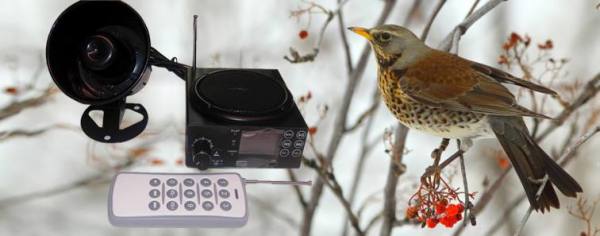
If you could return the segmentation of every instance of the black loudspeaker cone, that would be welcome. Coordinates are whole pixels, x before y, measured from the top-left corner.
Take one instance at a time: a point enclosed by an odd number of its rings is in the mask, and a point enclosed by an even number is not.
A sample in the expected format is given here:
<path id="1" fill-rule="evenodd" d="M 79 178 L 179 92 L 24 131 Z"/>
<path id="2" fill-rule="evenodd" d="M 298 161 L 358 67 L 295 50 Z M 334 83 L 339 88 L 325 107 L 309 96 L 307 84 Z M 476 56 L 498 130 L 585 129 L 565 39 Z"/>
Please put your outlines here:
<path id="1" fill-rule="evenodd" d="M 193 88 L 196 102 L 194 102 L 194 106 L 204 115 L 221 120 L 239 122 L 256 122 L 267 121 L 277 119 L 283 116 L 289 111 L 293 101 L 289 92 L 283 84 L 266 75 L 255 72 L 243 70 L 223 70 L 208 74 L 200 79 Z"/>

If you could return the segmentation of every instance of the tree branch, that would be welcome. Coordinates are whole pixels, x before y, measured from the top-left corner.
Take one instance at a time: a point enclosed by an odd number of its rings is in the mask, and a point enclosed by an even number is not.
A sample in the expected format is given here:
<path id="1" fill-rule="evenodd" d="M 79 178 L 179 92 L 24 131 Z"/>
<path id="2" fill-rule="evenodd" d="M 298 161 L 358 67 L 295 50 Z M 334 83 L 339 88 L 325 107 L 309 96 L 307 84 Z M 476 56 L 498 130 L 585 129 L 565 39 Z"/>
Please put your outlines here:
<path id="1" fill-rule="evenodd" d="M 570 117 L 572 113 L 588 102 L 597 95 L 600 90 L 600 73 L 595 75 L 591 80 L 587 82 L 583 90 L 572 103 L 563 110 L 544 131 L 542 131 L 536 139 L 538 142 L 546 137 L 557 128 L 563 125 L 566 120 Z"/>
<path id="2" fill-rule="evenodd" d="M 407 127 L 399 123 L 395 131 L 395 138 L 392 152 L 392 156 L 390 161 L 388 174 L 384 191 L 384 204 L 382 212 L 383 218 L 383 222 L 380 234 L 382 236 L 389 236 L 396 221 L 396 190 L 399 177 L 405 172 L 406 168 L 402 162 L 408 131 Z"/>
<path id="3" fill-rule="evenodd" d="M 450 51 L 453 45 L 458 45 L 458 41 L 460 40 L 461 36 L 465 34 L 468 29 L 478 20 L 502 2 L 508 0 L 489 0 L 487 3 L 471 14 L 462 22 L 455 27 L 442 41 L 439 45 L 438 49 L 446 51 Z"/>
<path id="4" fill-rule="evenodd" d="M 309 160 L 303 157 L 303 161 L 305 165 L 309 167 L 314 169 L 318 174 L 321 180 L 330 188 L 338 200 L 342 205 L 348 216 L 351 224 L 354 229 L 358 235 L 363 236 L 364 232 L 360 227 L 360 223 L 358 217 L 353 212 L 350 204 L 344 197 L 343 192 L 341 187 L 337 181 L 333 172 L 327 172 L 327 167 L 320 166 L 314 161 Z"/>
<path id="5" fill-rule="evenodd" d="M 429 33 L 431 27 L 436 17 L 445 3 L 446 3 L 446 0 L 439 0 L 439 1 L 434 10 L 434 11 L 428 21 L 420 37 L 420 39 L 424 42 L 425 42 Z"/>

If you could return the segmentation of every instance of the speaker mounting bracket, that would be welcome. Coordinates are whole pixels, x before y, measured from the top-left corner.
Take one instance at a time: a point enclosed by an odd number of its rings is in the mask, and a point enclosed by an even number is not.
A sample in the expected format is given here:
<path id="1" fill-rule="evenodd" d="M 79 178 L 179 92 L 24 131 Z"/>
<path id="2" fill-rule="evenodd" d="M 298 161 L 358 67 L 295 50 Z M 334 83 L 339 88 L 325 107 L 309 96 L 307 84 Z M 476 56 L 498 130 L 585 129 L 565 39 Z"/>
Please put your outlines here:
<path id="1" fill-rule="evenodd" d="M 111 103 L 102 105 L 91 105 L 86 109 L 81 118 L 81 127 L 85 134 L 94 140 L 105 143 L 117 143 L 126 141 L 131 139 L 142 133 L 146 126 L 148 121 L 148 115 L 144 107 L 140 104 L 126 103 L 125 98 L 121 99 Z M 123 129 L 120 128 L 120 124 L 122 120 L 125 110 L 130 110 L 139 114 L 143 117 L 142 120 Z M 93 111 L 103 111 L 102 124 L 100 127 L 91 117 L 89 113 Z"/>

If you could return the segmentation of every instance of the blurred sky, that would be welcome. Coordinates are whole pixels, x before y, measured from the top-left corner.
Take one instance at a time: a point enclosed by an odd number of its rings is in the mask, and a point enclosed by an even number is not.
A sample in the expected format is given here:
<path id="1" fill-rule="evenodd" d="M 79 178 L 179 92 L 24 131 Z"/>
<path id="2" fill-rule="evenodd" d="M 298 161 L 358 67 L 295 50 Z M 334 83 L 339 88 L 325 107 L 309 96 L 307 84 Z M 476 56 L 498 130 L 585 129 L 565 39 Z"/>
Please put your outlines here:
<path id="1" fill-rule="evenodd" d="M 313 15 L 308 31 L 310 35 L 305 41 L 297 36 L 299 31 L 308 25 L 307 18 L 290 19 L 290 11 L 307 5 L 300 1 L 258 0 L 187 1 L 127 0 L 144 18 L 150 31 L 152 45 L 168 57 L 177 56 L 180 62 L 191 64 L 192 46 L 192 14 L 199 14 L 198 65 L 210 67 L 278 68 L 295 97 L 311 91 L 314 98 L 306 107 L 306 119 L 310 126 L 318 119 L 316 109 L 317 104 L 328 104 L 331 109 L 328 117 L 321 125 L 315 143 L 321 149 L 327 148 L 331 126 L 347 80 L 343 50 L 339 37 L 339 26 L 334 20 L 327 30 L 319 56 L 313 63 L 291 64 L 282 59 L 291 46 L 308 53 L 314 44 L 317 33 L 325 17 L 321 15 Z M 512 31 L 530 35 L 536 43 L 551 38 L 555 44 L 554 56 L 570 58 L 568 79 L 587 79 L 599 72 L 600 50 L 599 38 L 600 12 L 595 9 L 596 1 L 538 0 L 521 1 L 511 0 L 502 4 L 475 24 L 461 40 L 459 55 L 495 66 L 501 44 Z M 106 216 L 107 185 L 81 189 L 15 206 L 0 208 L 0 235 L 102 235 L 111 234 L 134 235 L 256 235 L 286 235 L 297 231 L 277 217 L 266 213 L 255 203 L 251 208 L 250 222 L 245 228 L 233 230 L 116 229 L 109 225 Z M 28 139 L 16 139 L 0 143 L 0 199 L 67 184 L 103 171 L 86 159 L 86 147 L 91 142 L 81 132 L 52 131 L 39 137 Z M 41 64 L 47 35 L 56 17 L 74 1 L 0 0 L 0 88 L 28 81 Z M 140 166 L 133 170 L 169 171 L 184 172 L 192 170 L 174 164 L 174 160 L 183 156 L 182 136 L 176 133 L 184 128 L 185 104 L 184 83 L 173 75 L 159 68 L 155 68 L 148 86 L 127 101 L 144 104 L 150 115 L 149 130 L 163 130 L 164 140 L 156 144 L 152 155 L 166 159 L 166 164 L 160 167 Z M 59 122 L 78 126 L 80 117 L 85 107 L 69 99 L 61 93 L 45 106 L 27 111 L 0 123 L 0 131 L 16 128 L 40 128 Z M 411 152 L 404 158 L 409 170 L 401 179 L 401 196 L 412 193 L 411 185 L 430 163 L 429 155 L 440 139 L 416 132 L 410 132 L 407 147 Z M 583 227 L 582 223 L 568 216 L 565 206 L 555 214 L 534 214 L 527 226 L 525 235 L 572 235 Z M 301 211 L 291 187 L 249 186 L 247 191 L 255 198 L 273 205 L 300 222 Z M 585 188 L 587 198 L 596 199 L 600 190 L 593 180 L 598 178 L 597 148 L 592 143 L 580 151 L 581 160 L 567 168 Z M 382 190 L 387 172 L 388 158 L 381 141 L 367 162 L 365 178 L 356 201 L 361 204 L 369 194 Z M 473 0 L 448 0 L 434 24 L 427 42 L 434 47 L 466 14 Z M 313 235 L 340 234 L 343 210 L 331 193 L 325 192 L 314 222 Z M 472 191 L 481 191 L 481 181 L 487 174 L 493 180 L 499 171 L 480 149 L 497 148 L 495 140 L 476 141 L 477 148 L 467 156 Z M 348 189 L 355 164 L 360 131 L 347 136 L 340 147 L 334 165 L 339 181 Z M 346 25 L 371 27 L 377 18 L 383 1 L 350 0 L 344 7 Z M 375 84 L 375 65 L 371 58 L 350 110 L 350 123 L 369 106 Z M 467 231 L 465 235 L 481 235 L 499 217 L 500 205 L 494 204 L 479 217 L 477 227 Z M 396 123 L 386 109 L 380 109 L 374 127 L 374 138 Z M 287 175 L 284 170 L 240 170 L 245 177 L 285 179 Z M 387 23 L 401 24 L 412 4 L 412 1 L 399 0 Z M 437 1 L 423 1 L 420 18 L 408 27 L 420 34 L 424 23 Z M 522 190 L 513 172 L 498 198 L 512 199 Z M 405 227 L 395 231 L 395 235 L 413 234 L 438 235 L 452 232 L 441 228 L 434 230 Z M 356 60 L 365 43 L 362 38 L 348 33 L 353 59 Z M 369 218 L 380 209 L 382 201 L 376 201 L 365 213 Z M 518 221 L 526 209 L 526 204 L 522 204 L 509 221 Z M 336 1 L 316 1 L 329 9 L 336 9 Z M 311 178 L 314 172 L 304 169 L 298 171 L 302 178 Z M 40 82 L 41 88 L 51 82 L 45 70 Z M 7 96 L 0 95 L 0 107 L 11 101 Z M 551 138 L 542 145 L 548 147 L 558 142 Z M 563 206 L 572 205 L 574 201 L 561 198 Z M 560 130 L 551 137 L 561 137 L 565 131 Z"/>

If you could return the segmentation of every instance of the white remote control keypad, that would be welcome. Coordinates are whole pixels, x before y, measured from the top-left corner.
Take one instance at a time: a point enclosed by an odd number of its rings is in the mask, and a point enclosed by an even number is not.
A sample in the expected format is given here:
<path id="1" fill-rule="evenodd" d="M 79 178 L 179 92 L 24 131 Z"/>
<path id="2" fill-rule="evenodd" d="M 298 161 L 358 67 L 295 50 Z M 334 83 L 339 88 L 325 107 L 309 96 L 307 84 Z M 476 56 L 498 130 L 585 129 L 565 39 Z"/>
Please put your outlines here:
<path id="1" fill-rule="evenodd" d="M 247 203 L 244 181 L 238 173 L 228 173 L 202 174 L 198 173 L 188 174 L 172 174 L 123 172 L 116 175 L 110 188 L 108 206 L 109 222 L 115 226 L 132 227 L 240 227 L 246 224 L 248 218 Z"/>

